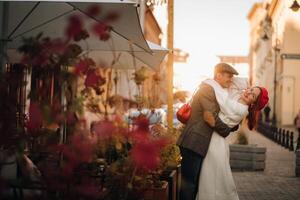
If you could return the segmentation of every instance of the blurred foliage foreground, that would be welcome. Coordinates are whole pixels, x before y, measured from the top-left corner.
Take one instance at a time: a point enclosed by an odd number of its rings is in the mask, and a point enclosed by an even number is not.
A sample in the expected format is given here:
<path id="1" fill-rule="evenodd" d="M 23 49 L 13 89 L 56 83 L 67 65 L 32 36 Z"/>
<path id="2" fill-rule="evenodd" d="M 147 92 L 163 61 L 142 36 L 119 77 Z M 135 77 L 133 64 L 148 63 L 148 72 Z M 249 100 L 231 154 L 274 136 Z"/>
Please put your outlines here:
<path id="1" fill-rule="evenodd" d="M 42 33 L 37 36 L 23 39 L 23 44 L 18 50 L 22 57 L 22 61 L 0 77 L 0 114 L 0 165 L 1 169 L 0 184 L 1 199 L 20 198 L 33 199 L 142 199 L 147 188 L 161 187 L 160 177 L 163 171 L 177 166 L 180 161 L 179 151 L 175 143 L 179 130 L 167 131 L 165 127 L 160 124 L 149 125 L 149 120 L 142 115 L 135 118 L 131 126 L 124 122 L 120 116 L 107 117 L 107 113 L 96 113 L 102 116 L 102 120 L 93 122 L 90 128 L 83 116 L 84 108 L 92 93 L 98 95 L 104 95 L 106 89 L 104 85 L 109 80 L 104 77 L 102 72 L 110 69 L 97 65 L 88 55 L 88 49 L 83 50 L 78 43 L 85 40 L 91 34 L 98 36 L 100 40 L 105 41 L 109 39 L 111 29 L 110 22 L 118 19 L 118 15 L 114 13 L 108 13 L 103 23 L 98 22 L 92 25 L 90 30 L 85 29 L 84 23 L 89 19 L 74 15 L 70 17 L 66 28 L 64 38 L 54 38 L 44 37 Z M 31 75 L 31 88 L 25 102 L 29 102 L 28 113 L 24 113 L 24 102 L 19 101 L 18 91 L 28 83 L 22 79 L 22 73 L 27 70 Z M 90 16 L 94 16 L 101 12 L 100 8 L 93 6 L 86 11 Z M 140 85 L 143 80 L 136 71 L 134 78 Z M 79 79 L 83 80 L 83 87 L 79 90 L 78 83 Z"/>

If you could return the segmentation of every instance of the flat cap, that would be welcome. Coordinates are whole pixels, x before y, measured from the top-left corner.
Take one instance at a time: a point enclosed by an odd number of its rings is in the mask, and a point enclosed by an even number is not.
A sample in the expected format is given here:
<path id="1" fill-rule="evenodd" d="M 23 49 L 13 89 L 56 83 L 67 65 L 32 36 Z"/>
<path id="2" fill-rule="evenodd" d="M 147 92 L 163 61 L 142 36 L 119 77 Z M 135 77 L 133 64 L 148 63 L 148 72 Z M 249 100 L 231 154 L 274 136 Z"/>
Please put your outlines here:
<path id="1" fill-rule="evenodd" d="M 230 65 L 226 63 L 219 63 L 215 66 L 214 71 L 215 74 L 218 73 L 226 72 L 232 74 L 238 75 L 238 72 Z"/>

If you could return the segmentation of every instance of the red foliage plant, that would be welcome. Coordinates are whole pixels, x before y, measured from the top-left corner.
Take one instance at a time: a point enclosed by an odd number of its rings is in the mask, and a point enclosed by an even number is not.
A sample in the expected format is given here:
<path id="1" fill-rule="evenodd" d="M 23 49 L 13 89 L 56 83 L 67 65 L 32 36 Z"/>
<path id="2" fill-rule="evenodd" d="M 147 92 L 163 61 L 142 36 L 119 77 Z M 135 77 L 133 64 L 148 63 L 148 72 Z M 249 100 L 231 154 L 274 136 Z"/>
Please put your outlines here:
<path id="1" fill-rule="evenodd" d="M 131 154 L 130 154 L 134 163 L 135 163 L 138 168 L 146 170 L 156 170 L 160 163 L 160 155 L 161 149 L 170 143 L 169 139 L 165 138 L 158 138 L 160 139 L 153 138 L 149 135 L 147 134 L 142 135 L 138 133 L 139 134 L 133 134 L 134 138 L 133 137 L 134 141 L 133 146 L 131 150 Z"/>

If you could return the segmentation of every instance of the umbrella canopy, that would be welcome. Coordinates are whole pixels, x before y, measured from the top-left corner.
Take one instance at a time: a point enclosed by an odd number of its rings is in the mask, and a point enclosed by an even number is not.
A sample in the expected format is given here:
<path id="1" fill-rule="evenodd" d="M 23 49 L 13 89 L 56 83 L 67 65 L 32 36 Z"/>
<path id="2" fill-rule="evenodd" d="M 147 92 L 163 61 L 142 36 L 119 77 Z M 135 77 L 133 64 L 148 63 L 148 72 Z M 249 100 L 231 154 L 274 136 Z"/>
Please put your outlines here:
<path id="1" fill-rule="evenodd" d="M 14 62 L 19 61 L 19 56 L 16 50 L 22 43 L 22 38 L 25 37 L 35 36 L 41 32 L 47 37 L 56 38 L 61 38 L 65 37 L 65 28 L 67 25 L 69 17 L 75 14 L 84 17 L 91 19 L 83 25 L 87 28 L 91 27 L 93 23 L 102 21 L 105 16 L 110 13 L 114 13 L 118 15 L 118 19 L 111 23 L 112 29 L 110 40 L 104 41 L 100 40 L 97 36 L 92 34 L 85 40 L 78 43 L 94 60 L 103 63 L 109 67 L 113 60 L 117 57 L 113 67 L 118 68 L 129 68 L 140 67 L 145 65 L 152 68 L 157 67 L 161 62 L 167 53 L 167 49 L 150 42 L 146 42 L 142 33 L 138 18 L 136 4 L 126 1 L 109 0 L 111 1 L 83 2 L 9 2 L 8 32 L 7 43 L 8 56 L 9 60 Z M 95 5 L 100 7 L 101 12 L 96 16 L 91 16 L 86 12 L 88 8 Z"/>
<path id="2" fill-rule="evenodd" d="M 161 63 L 165 57 L 168 52 L 168 49 L 162 47 L 151 42 L 147 41 L 147 42 L 150 47 L 152 53 L 146 52 L 141 49 L 139 51 L 135 50 L 136 51 L 124 50 L 117 50 L 111 51 L 107 50 L 91 49 L 88 51 L 83 52 L 83 54 L 88 54 L 88 57 L 92 58 L 95 62 L 104 66 L 108 67 L 112 67 L 116 69 L 130 69 L 141 68 L 142 66 L 146 66 L 153 69 L 157 68 Z M 18 53 L 16 49 L 7 49 L 7 55 L 10 62 L 20 62 L 22 58 L 21 54 Z"/>
<path id="3" fill-rule="evenodd" d="M 119 69 L 130 69 L 139 68 L 143 66 L 145 66 L 149 67 L 153 69 L 158 67 L 165 57 L 168 52 L 168 49 L 162 47 L 151 42 L 147 41 L 148 45 L 149 45 L 152 52 L 152 53 L 145 52 L 141 48 L 138 52 L 137 48 L 135 51 L 123 51 L 115 50 L 114 52 L 108 51 L 99 50 L 95 49 L 91 49 L 88 54 L 89 54 L 89 57 L 93 58 L 97 63 L 101 63 L 105 65 L 105 66 L 109 66 L 112 62 L 113 64 L 112 68 Z"/>
<path id="4" fill-rule="evenodd" d="M 116 15 L 117 19 L 111 22 L 112 30 L 110 39 L 118 48 L 118 50 L 130 50 L 128 42 L 133 43 L 133 49 L 138 48 L 150 52 L 151 51 L 143 35 L 141 28 L 137 11 L 137 5 L 133 2 L 125 0 L 99 0 L 101 1 L 89 2 L 32 2 L 10 1 L 8 5 L 8 15 L 7 19 L 2 19 L 2 15 L 0 15 L 0 24 L 2 28 L 3 23 L 7 23 L 7 37 L 1 35 L 1 40 L 6 41 L 7 48 L 15 48 L 19 47 L 23 37 L 36 35 L 42 31 L 46 37 L 47 36 L 55 38 L 64 36 L 66 27 L 69 17 L 75 14 L 90 18 L 96 21 L 103 22 L 103 21 L 107 15 L 112 14 Z M 91 6 L 98 6 L 100 10 L 99 14 L 93 16 L 86 10 Z M 109 45 L 105 42 L 98 41 L 97 48 L 103 50 L 111 50 Z M 0 10 L 3 9 L 4 2 L 0 2 Z"/>

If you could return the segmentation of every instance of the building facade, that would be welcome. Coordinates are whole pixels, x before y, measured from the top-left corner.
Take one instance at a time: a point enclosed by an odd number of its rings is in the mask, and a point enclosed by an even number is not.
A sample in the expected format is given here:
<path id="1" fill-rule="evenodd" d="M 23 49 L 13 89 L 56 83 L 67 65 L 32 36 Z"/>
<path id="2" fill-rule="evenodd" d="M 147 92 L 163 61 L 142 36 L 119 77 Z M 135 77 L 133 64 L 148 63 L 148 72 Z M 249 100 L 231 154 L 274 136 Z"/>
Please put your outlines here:
<path id="1" fill-rule="evenodd" d="M 292 0 L 267 0 L 263 2 L 254 4 L 248 15 L 248 19 L 250 24 L 250 47 L 249 51 L 250 77 L 252 85 L 260 85 L 265 87 L 269 90 L 271 112 L 274 122 L 276 121 L 278 125 L 292 125 L 294 117 L 300 108 L 300 23 L 300 11 L 296 12 L 290 8 L 293 2 Z"/>

